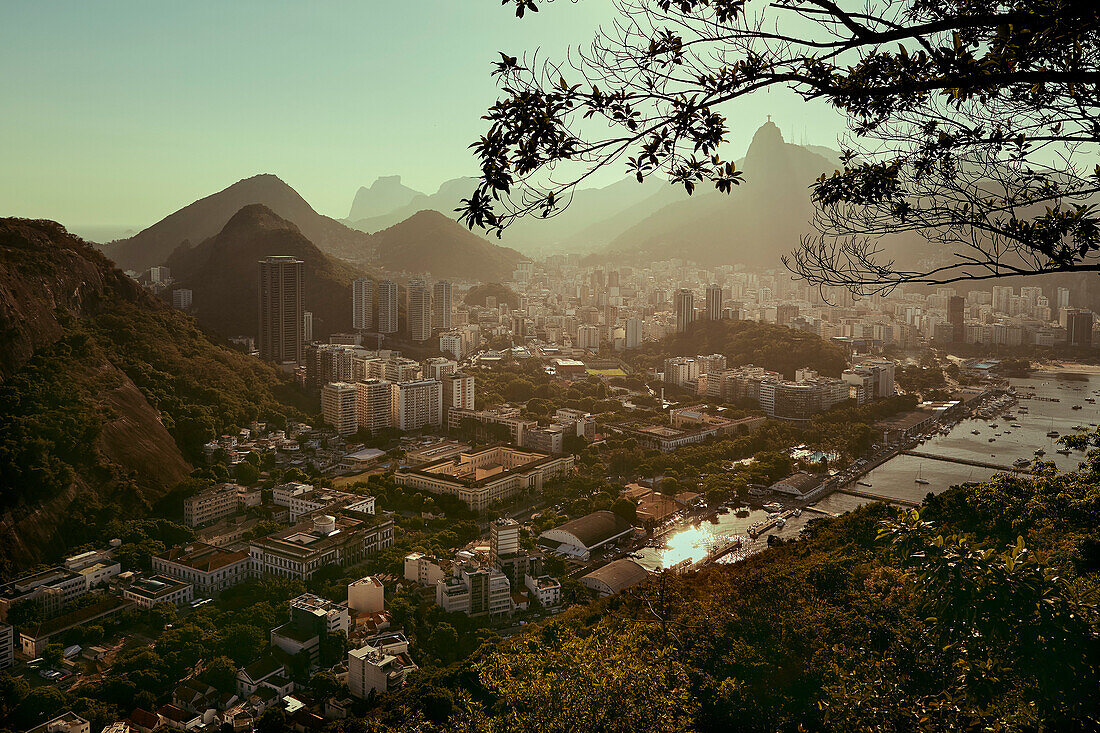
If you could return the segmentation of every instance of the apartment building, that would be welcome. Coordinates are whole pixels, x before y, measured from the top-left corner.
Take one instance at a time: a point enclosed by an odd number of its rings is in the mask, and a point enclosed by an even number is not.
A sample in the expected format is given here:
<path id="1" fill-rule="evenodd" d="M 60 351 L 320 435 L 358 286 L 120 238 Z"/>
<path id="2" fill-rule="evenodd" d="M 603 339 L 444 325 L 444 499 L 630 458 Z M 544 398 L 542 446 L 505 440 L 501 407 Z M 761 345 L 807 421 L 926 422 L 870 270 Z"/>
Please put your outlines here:
<path id="1" fill-rule="evenodd" d="M 239 504 L 238 485 L 226 483 L 215 486 L 184 499 L 183 506 L 184 523 L 192 527 L 199 527 L 214 523 L 233 515 L 237 512 Z"/>
<path id="2" fill-rule="evenodd" d="M 443 411 L 444 420 L 448 420 L 451 410 L 473 410 L 475 403 L 475 377 L 457 372 L 442 377 Z"/>
<path id="3" fill-rule="evenodd" d="M 460 563 L 455 566 L 453 575 L 439 580 L 436 584 L 436 603 L 447 612 L 459 612 L 474 617 L 489 615 L 494 616 L 509 614 L 513 609 L 510 583 L 506 575 L 498 569 L 490 566 L 479 566 L 472 563 Z"/>
<path id="4" fill-rule="evenodd" d="M 418 669 L 408 653 L 408 641 L 401 633 L 391 633 L 369 639 L 363 646 L 349 651 L 347 663 L 348 667 L 347 682 L 350 693 L 360 699 L 367 699 L 372 691 L 376 693 L 384 693 L 400 687 L 409 673 Z"/>
<path id="5" fill-rule="evenodd" d="M 447 573 L 445 569 L 450 564 L 435 557 L 419 553 L 411 553 L 404 558 L 404 578 L 409 581 L 428 586 L 434 586 L 438 580 L 446 577 Z"/>
<path id="6" fill-rule="evenodd" d="M 332 382 L 325 385 L 321 391 L 321 398 L 322 414 L 324 422 L 332 427 L 341 435 L 351 435 L 357 432 L 358 428 L 357 399 L 357 386 L 347 382 Z"/>
<path id="7" fill-rule="evenodd" d="M 411 431 L 418 430 L 426 426 L 442 426 L 442 383 L 436 380 L 422 379 L 421 380 L 402 382 L 391 384 L 391 418 L 392 426 L 401 431 Z"/>
<path id="8" fill-rule="evenodd" d="M 379 379 L 367 379 L 356 383 L 355 387 L 357 391 L 356 404 L 358 429 L 368 430 L 372 433 L 392 426 L 392 401 L 391 382 Z"/>

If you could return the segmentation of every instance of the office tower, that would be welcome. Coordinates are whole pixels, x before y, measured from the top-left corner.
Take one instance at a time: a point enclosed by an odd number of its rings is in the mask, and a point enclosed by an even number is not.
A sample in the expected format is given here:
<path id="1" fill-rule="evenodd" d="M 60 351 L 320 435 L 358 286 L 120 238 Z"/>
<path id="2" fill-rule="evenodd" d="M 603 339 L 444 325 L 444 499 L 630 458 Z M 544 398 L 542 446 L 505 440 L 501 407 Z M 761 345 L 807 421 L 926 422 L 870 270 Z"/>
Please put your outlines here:
<path id="1" fill-rule="evenodd" d="M 305 311 L 303 314 L 303 342 L 307 344 L 313 342 L 313 314 L 309 311 Z"/>
<path id="2" fill-rule="evenodd" d="M 423 280 L 416 279 L 409 282 L 406 289 L 406 313 L 407 331 L 412 341 L 427 341 L 431 335 L 431 294 Z"/>
<path id="3" fill-rule="evenodd" d="M 381 334 L 395 333 L 399 330 L 398 319 L 398 285 L 392 281 L 387 280 L 377 283 L 378 307 L 377 330 Z"/>
<path id="4" fill-rule="evenodd" d="M 359 428 L 374 432 L 392 426 L 392 406 L 391 383 L 380 379 L 365 379 L 356 383 L 357 397 L 357 423 Z"/>
<path id="5" fill-rule="evenodd" d="M 181 310 L 185 310 L 191 307 L 193 300 L 193 291 L 190 289 L 179 288 L 172 291 L 172 297 L 173 307 Z"/>
<path id="6" fill-rule="evenodd" d="M 618 270 L 613 270 L 608 272 L 607 279 L 607 284 L 608 288 L 616 288 L 620 287 L 620 274 Z"/>
<path id="7" fill-rule="evenodd" d="M 723 308 L 723 294 L 721 286 L 717 284 L 710 284 L 706 290 L 706 304 L 707 320 L 714 321 L 721 320 Z"/>
<path id="8" fill-rule="evenodd" d="M 1059 287 L 1057 290 L 1057 309 L 1068 308 L 1070 304 L 1070 290 L 1067 288 Z"/>
<path id="9" fill-rule="evenodd" d="M 367 278 L 358 278 L 353 281 L 353 301 L 352 305 L 353 317 L 353 328 L 357 330 L 371 331 L 374 327 L 374 282 Z"/>
<path id="10" fill-rule="evenodd" d="M 168 282 L 171 278 L 169 268 L 164 266 L 155 266 L 150 268 L 149 273 L 150 282 L 156 284 L 160 284 Z"/>
<path id="11" fill-rule="evenodd" d="M 293 256 L 271 256 L 259 262 L 260 285 L 259 292 L 259 349 L 261 357 L 282 364 L 299 364 L 302 360 L 303 348 L 302 331 L 303 317 L 302 294 L 304 263 Z"/>
<path id="12" fill-rule="evenodd" d="M 948 322 L 951 328 L 951 339 L 953 343 L 965 343 L 965 299 L 960 296 L 951 296 L 948 300 L 947 308 L 948 314 Z"/>
<path id="13" fill-rule="evenodd" d="M 1092 347 L 1092 333 L 1094 317 L 1092 312 L 1087 310 L 1069 309 L 1066 320 L 1067 344 L 1071 346 L 1084 347 Z"/>
<path id="14" fill-rule="evenodd" d="M 352 435 L 358 430 L 357 403 L 357 386 L 346 382 L 332 382 L 323 386 L 321 392 L 322 414 L 325 423 L 333 427 L 341 435 Z"/>
<path id="15" fill-rule="evenodd" d="M 445 418 L 452 409 L 475 410 L 475 384 L 474 377 L 459 372 L 445 376 L 442 381 L 443 414 Z"/>
<path id="16" fill-rule="evenodd" d="M 442 425 L 442 384 L 435 380 L 426 380 L 425 379 L 391 384 L 391 417 L 393 426 L 401 431 L 418 430 L 428 425 Z"/>
<path id="17" fill-rule="evenodd" d="M 452 288 L 451 283 L 444 281 L 439 281 L 434 284 L 433 291 L 432 320 L 432 329 L 436 331 L 446 331 L 452 329 Z"/>
<path id="18" fill-rule="evenodd" d="M 777 307 L 777 324 L 786 326 L 790 326 L 793 321 L 798 318 L 799 312 L 799 306 L 792 304 L 779 304 Z"/>
<path id="19" fill-rule="evenodd" d="M 677 332 L 685 332 L 693 321 L 695 316 L 694 305 L 694 295 L 691 290 L 681 288 L 674 294 L 674 305 L 676 316 L 676 328 Z"/>
<path id="20" fill-rule="evenodd" d="M 625 323 L 625 349 L 631 349 L 639 347 L 641 343 L 642 323 L 639 318 L 628 318 Z"/>
<path id="21" fill-rule="evenodd" d="M 1012 286 L 993 286 L 992 291 L 992 303 L 994 311 L 1000 313 L 1010 313 L 1011 299 L 1014 293 Z"/>

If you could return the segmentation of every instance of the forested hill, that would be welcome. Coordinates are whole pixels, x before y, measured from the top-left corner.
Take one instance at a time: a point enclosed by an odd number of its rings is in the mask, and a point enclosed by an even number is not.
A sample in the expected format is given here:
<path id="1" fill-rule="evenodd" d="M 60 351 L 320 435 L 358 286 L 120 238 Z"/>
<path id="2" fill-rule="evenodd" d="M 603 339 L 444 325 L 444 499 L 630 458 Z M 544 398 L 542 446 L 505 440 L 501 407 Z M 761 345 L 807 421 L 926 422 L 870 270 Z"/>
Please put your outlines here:
<path id="1" fill-rule="evenodd" d="M 53 222 L 0 218 L 0 416 L 0 575 L 89 541 L 106 539 L 98 535 L 106 521 L 142 515 L 149 506 L 187 477 L 203 443 L 231 425 L 244 425 L 258 417 L 276 418 L 298 412 L 288 404 L 292 391 L 272 367 L 211 341 L 190 318 L 164 305 L 112 266 L 106 258 Z"/>
<path id="2" fill-rule="evenodd" d="M 812 521 L 804 539 L 768 549 L 746 561 L 675 578 L 662 576 L 591 606 L 576 608 L 498 645 L 485 645 L 472 657 L 385 700 L 364 727 L 416 731 L 799 731 L 1094 730 L 1100 711 L 1100 637 L 1095 602 L 1100 583 L 1100 457 L 1093 457 L 1081 473 L 1056 476 L 1051 463 L 1042 478 L 1003 474 L 986 484 L 952 489 L 928 501 L 919 515 L 877 504 L 842 517 Z"/>
<path id="3" fill-rule="evenodd" d="M 647 342 L 627 356 L 640 366 L 659 368 L 665 356 L 687 356 L 717 354 L 724 354 L 730 367 L 751 364 L 781 373 L 788 378 L 793 378 L 795 370 L 805 367 L 813 368 L 823 375 L 836 377 L 846 368 L 847 360 L 843 349 L 822 339 L 815 334 L 778 325 L 751 321 L 722 320 L 718 321 L 696 321 L 683 333 L 672 334 L 657 342 Z"/>

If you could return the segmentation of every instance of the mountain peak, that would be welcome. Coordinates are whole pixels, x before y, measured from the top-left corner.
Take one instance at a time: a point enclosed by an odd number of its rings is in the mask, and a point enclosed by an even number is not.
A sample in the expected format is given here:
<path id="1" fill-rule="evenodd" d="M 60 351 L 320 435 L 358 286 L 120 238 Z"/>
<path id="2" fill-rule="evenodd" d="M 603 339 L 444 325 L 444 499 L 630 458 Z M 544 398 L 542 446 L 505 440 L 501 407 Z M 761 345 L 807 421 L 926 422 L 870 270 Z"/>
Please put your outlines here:
<path id="1" fill-rule="evenodd" d="M 756 152 L 775 150 L 786 144 L 781 131 L 777 125 L 769 119 L 755 132 L 746 155 L 747 158 L 752 156 Z"/>
<path id="2" fill-rule="evenodd" d="M 299 228 L 291 222 L 281 217 L 264 204 L 255 203 L 244 206 L 232 216 L 222 229 L 222 233 L 230 233 L 245 228 L 258 228 L 267 230 L 284 229 L 296 232 L 300 232 Z"/>

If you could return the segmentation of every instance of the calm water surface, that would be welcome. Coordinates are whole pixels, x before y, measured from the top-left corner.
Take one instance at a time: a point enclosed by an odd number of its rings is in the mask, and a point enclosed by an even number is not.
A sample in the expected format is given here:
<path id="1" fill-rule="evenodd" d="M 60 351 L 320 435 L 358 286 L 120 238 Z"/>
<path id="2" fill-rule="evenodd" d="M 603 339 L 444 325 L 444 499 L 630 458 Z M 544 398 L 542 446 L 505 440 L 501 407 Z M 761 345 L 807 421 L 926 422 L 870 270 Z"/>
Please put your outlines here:
<path id="1" fill-rule="evenodd" d="M 1022 398 L 1018 404 L 1028 408 L 1027 413 L 1011 408 L 1014 419 L 964 420 L 947 435 L 940 435 L 916 447 L 918 451 L 948 457 L 979 461 L 1009 467 L 1016 458 L 1034 458 L 1034 451 L 1041 446 L 1047 453 L 1041 460 L 1053 461 L 1060 470 L 1074 470 L 1084 455 L 1078 451 L 1066 457 L 1055 452 L 1059 445 L 1045 434 L 1052 429 L 1064 435 L 1075 433 L 1073 426 L 1100 422 L 1100 407 L 1085 401 L 1086 396 L 1100 399 L 1100 375 L 1090 375 L 1083 381 L 1060 379 L 1053 375 L 1038 375 L 1032 378 L 1010 380 L 1019 395 L 1031 394 L 1061 400 L 1057 402 Z M 919 502 L 929 493 L 938 493 L 960 483 L 984 481 L 994 474 L 995 470 L 911 456 L 897 456 L 860 478 L 871 487 L 854 487 L 864 493 Z M 734 562 L 748 553 L 766 546 L 766 534 L 754 541 L 746 535 L 748 526 L 767 517 L 766 511 L 754 510 L 746 517 L 738 517 L 732 512 L 694 525 L 688 525 L 666 537 L 662 547 L 643 548 L 637 562 L 651 569 L 668 567 L 687 559 L 700 560 L 711 550 L 738 536 L 743 538 L 744 550 L 724 558 L 725 562 Z M 870 500 L 835 492 L 816 503 L 815 508 L 834 515 L 850 511 Z M 786 538 L 795 537 L 809 520 L 823 515 L 807 509 L 800 517 L 788 517 L 784 529 L 769 531 Z M 924 485 L 914 483 L 918 475 L 931 483 Z M 1074 404 L 1081 404 L 1082 410 L 1072 410 Z"/>

